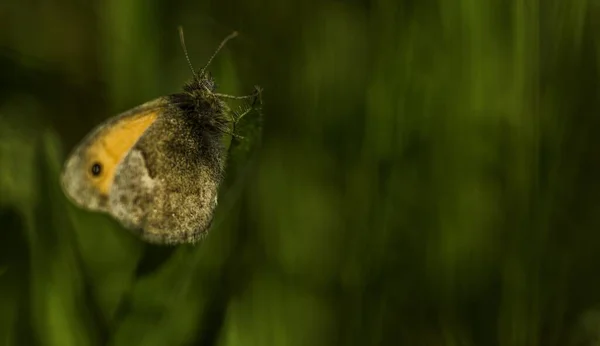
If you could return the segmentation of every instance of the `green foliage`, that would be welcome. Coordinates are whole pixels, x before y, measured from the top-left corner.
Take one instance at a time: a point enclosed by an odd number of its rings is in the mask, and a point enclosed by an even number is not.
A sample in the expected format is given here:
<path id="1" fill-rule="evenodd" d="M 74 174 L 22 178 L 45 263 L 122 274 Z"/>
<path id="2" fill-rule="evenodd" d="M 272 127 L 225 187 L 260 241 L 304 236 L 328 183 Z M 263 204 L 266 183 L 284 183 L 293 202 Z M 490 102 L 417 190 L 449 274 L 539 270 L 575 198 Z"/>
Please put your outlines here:
<path id="1" fill-rule="evenodd" d="M 436 0 L 412 1 L 230 1 L 209 3 L 188 1 L 99 1 L 91 3 L 63 0 L 41 4 L 3 2 L 0 8 L 0 345 L 503 345 L 590 345 L 598 335 L 600 219 L 598 79 L 597 5 L 583 0 L 514 1 Z M 66 200 L 57 179 L 68 150 L 100 120 L 158 96 L 175 92 L 191 76 L 179 44 L 177 25 L 183 25 L 191 59 L 198 70 L 224 37 L 235 29 L 241 34 L 220 53 L 209 68 L 223 93 L 246 96 L 255 84 L 264 88 L 260 108 L 243 117 L 229 151 L 227 173 L 211 233 L 200 245 L 169 248 L 145 244 L 107 216 L 81 211 Z"/>

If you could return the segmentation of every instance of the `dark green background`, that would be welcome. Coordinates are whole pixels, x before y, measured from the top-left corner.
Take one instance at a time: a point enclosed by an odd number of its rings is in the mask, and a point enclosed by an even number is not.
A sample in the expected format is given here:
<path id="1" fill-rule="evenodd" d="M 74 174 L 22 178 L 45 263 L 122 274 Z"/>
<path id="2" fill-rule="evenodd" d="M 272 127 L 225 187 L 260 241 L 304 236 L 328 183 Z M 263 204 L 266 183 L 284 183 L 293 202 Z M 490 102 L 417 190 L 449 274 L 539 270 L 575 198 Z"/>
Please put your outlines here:
<path id="1" fill-rule="evenodd" d="M 593 314 L 579 325 L 580 315 L 600 303 L 600 135 L 599 61 L 600 3 L 583 0 L 379 0 L 371 1 L 261 0 L 181 1 L 165 0 L 0 0 L 0 345 L 92 345 L 504 345 L 588 345 L 600 328 L 600 319 Z M 106 216 L 81 211 L 66 201 L 57 177 L 68 151 L 94 126 L 110 116 L 164 94 L 177 92 L 191 76 L 179 43 L 177 25 L 183 25 L 192 62 L 199 69 L 231 30 L 241 32 L 210 65 L 222 93 L 248 94 L 256 83 L 264 88 L 263 145 L 233 159 L 210 236 L 199 245 L 172 249 L 144 244 Z"/>

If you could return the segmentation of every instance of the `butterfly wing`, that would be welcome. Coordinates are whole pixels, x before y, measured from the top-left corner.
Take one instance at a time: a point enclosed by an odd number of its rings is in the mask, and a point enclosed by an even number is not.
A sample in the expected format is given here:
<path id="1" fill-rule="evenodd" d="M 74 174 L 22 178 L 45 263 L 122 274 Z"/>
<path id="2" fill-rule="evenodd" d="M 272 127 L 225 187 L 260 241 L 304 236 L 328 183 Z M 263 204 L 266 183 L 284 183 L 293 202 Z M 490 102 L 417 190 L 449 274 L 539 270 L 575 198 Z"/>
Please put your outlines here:
<path id="1" fill-rule="evenodd" d="M 107 212 L 109 208 L 108 203 L 110 191 L 117 169 L 122 161 L 147 129 L 152 126 L 159 117 L 165 107 L 166 101 L 163 97 L 139 106 L 112 118 L 101 124 L 91 131 L 71 153 L 64 166 L 61 178 L 61 184 L 64 192 L 74 203 L 83 208 L 90 210 Z"/>
<path id="2" fill-rule="evenodd" d="M 163 110 L 161 114 L 135 144 L 117 168 L 109 196 L 109 212 L 129 229 L 135 230 L 146 241 L 165 244 L 194 243 L 203 237 L 211 224 L 214 210 L 217 204 L 218 189 L 223 175 L 225 156 L 220 134 L 216 134 L 206 130 L 199 114 L 184 112 L 171 102 Z"/>

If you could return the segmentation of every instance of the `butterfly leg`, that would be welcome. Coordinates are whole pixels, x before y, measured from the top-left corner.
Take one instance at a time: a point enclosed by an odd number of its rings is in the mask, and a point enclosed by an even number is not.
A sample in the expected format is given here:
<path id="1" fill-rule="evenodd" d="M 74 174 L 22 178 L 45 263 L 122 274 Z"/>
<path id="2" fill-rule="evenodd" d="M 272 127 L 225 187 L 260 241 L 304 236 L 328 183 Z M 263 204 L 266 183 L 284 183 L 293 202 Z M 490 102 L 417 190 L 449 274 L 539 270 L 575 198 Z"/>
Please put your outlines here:
<path id="1" fill-rule="evenodd" d="M 213 95 L 220 98 L 231 99 L 239 99 L 237 100 L 249 99 L 253 98 L 254 99 L 253 103 L 255 102 L 257 97 L 260 97 L 262 90 L 259 86 L 255 86 L 255 92 L 251 94 L 247 95 L 239 96 L 226 94 L 218 93 L 213 93 Z"/>

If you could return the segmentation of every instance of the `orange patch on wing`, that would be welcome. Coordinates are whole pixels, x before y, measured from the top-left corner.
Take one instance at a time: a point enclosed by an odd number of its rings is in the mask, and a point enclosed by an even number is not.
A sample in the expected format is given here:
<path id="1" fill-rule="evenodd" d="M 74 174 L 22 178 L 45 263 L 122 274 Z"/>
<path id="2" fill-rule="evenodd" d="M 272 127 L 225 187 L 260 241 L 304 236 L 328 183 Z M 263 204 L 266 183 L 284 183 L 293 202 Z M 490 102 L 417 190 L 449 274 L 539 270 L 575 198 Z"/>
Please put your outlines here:
<path id="1" fill-rule="evenodd" d="M 87 162 L 88 175 L 91 182 L 101 194 L 107 195 L 113 181 L 116 167 L 127 154 L 143 134 L 154 122 L 160 114 L 160 110 L 156 109 L 141 114 L 123 118 L 100 132 L 95 141 L 88 149 Z M 100 175 L 96 177 L 91 175 L 91 167 L 96 162 L 100 163 L 102 167 Z"/>

